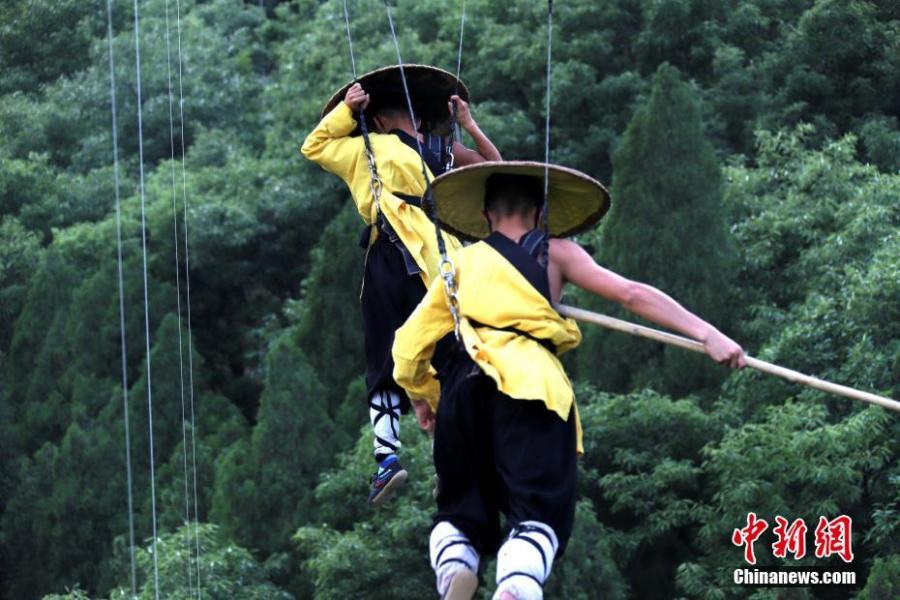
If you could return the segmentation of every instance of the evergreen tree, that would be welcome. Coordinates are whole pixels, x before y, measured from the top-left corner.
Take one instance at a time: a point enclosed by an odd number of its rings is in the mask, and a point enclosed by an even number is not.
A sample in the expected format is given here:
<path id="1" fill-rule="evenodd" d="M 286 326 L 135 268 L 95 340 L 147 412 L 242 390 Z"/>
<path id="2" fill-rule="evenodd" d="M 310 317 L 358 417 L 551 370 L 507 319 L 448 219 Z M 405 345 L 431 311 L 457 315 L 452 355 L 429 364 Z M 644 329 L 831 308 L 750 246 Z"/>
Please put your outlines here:
<path id="1" fill-rule="evenodd" d="M 302 285 L 302 298 L 289 308 L 289 314 L 297 321 L 296 338 L 299 347 L 303 349 L 323 384 L 329 413 L 335 416 L 339 404 L 344 400 L 348 384 L 357 376 L 365 373 L 361 313 L 359 301 L 365 252 L 357 243 L 362 225 L 355 207 L 347 198 L 345 207 L 327 226 L 312 251 L 310 272 Z M 367 405 L 364 390 L 355 400 L 361 407 Z M 359 422 L 352 427 L 354 436 Z"/>
<path id="2" fill-rule="evenodd" d="M 689 85 L 681 81 L 678 70 L 665 64 L 657 71 L 649 100 L 637 110 L 614 157 L 613 206 L 601 234 L 600 263 L 625 276 L 658 287 L 713 324 L 722 326 L 727 319 L 728 293 L 735 256 L 724 221 L 720 168 L 710 142 L 705 138 L 698 100 Z M 579 354 L 580 371 L 609 390 L 626 391 L 645 384 L 678 395 L 710 387 L 721 375 L 704 362 L 705 358 L 617 334 L 588 330 L 585 347 Z"/>
<path id="3" fill-rule="evenodd" d="M 212 520 L 222 525 L 225 533 L 243 545 L 259 550 L 267 555 L 285 549 L 289 544 L 289 533 L 308 521 L 314 513 L 313 491 L 320 472 L 333 461 L 332 424 L 325 410 L 324 389 L 301 350 L 292 344 L 289 334 L 284 334 L 274 345 L 266 359 L 266 385 L 261 401 L 258 421 L 251 438 L 233 446 L 217 468 L 212 514 Z"/>

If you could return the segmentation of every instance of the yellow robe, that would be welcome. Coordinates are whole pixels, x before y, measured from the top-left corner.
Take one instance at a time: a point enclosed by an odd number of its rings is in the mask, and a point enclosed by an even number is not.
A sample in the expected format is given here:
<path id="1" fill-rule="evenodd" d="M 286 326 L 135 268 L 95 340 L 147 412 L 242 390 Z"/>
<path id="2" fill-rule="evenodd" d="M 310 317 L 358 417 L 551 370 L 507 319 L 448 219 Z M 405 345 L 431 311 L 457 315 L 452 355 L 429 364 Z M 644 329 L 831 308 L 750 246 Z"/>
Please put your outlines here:
<path id="1" fill-rule="evenodd" d="M 581 334 L 574 320 L 561 317 L 553 307 L 506 258 L 485 242 L 479 242 L 460 251 L 456 263 L 458 294 L 461 312 L 460 334 L 467 353 L 486 375 L 496 382 L 498 390 L 515 399 L 543 402 L 547 408 L 566 421 L 575 410 L 578 453 L 583 452 L 581 427 L 572 386 L 558 357 L 538 342 L 516 333 L 498 329 L 511 327 L 542 340 L 549 340 L 561 354 L 577 346 L 581 340 Z M 394 379 L 414 400 L 425 400 L 437 411 L 440 389 L 430 362 L 437 341 L 453 330 L 454 325 L 442 279 L 433 281 L 425 297 L 403 326 L 396 333 L 393 347 Z M 482 324 L 475 327 L 469 319 Z"/>
<path id="2" fill-rule="evenodd" d="M 383 184 L 380 204 L 382 212 L 422 271 L 422 278 L 427 286 L 438 274 L 440 259 L 434 225 L 422 210 L 396 197 L 394 193 L 421 197 L 425 192 L 421 158 L 417 152 L 402 142 L 397 135 L 371 133 L 370 138 L 378 172 Z M 359 213 L 367 225 L 377 220 L 377 210 L 370 188 L 370 176 L 363 138 L 359 136 L 349 137 L 358 124 L 349 107 L 341 101 L 306 138 L 300 151 L 306 157 L 340 178 L 348 185 Z M 454 236 L 443 233 L 448 252 L 452 257 L 462 245 Z M 433 175 L 425 166 L 428 177 L 433 180 Z"/>

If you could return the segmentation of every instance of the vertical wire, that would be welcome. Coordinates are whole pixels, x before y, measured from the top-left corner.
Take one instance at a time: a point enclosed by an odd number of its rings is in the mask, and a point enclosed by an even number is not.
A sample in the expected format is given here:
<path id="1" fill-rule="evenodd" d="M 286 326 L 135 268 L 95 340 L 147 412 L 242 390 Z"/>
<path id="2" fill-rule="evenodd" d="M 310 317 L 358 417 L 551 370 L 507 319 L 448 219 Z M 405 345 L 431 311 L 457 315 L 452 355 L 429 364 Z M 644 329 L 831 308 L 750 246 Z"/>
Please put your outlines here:
<path id="1" fill-rule="evenodd" d="M 459 81 L 461 70 L 461 64 L 464 32 L 466 16 L 466 0 L 462 0 L 461 5 L 461 15 L 458 50 L 456 76 L 457 80 L 456 85 L 457 93 L 459 86 Z"/>
<path id="2" fill-rule="evenodd" d="M 137 107 L 139 158 L 141 220 L 143 271 L 144 311 L 147 381 L 148 419 L 152 519 L 152 545 L 154 576 L 154 599 L 159 600 L 159 575 L 157 541 L 157 524 L 153 430 L 152 389 L 150 343 L 148 277 L 147 259 L 146 224 L 143 141 L 140 54 L 140 33 L 138 1 L 134 0 L 134 25 L 135 47 Z"/>
<path id="3" fill-rule="evenodd" d="M 199 510 L 197 476 L 195 403 L 194 388 L 191 301 L 188 205 L 186 179 L 186 148 L 184 106 L 182 33 L 181 20 L 181 1 L 176 0 L 176 14 L 180 121 L 181 141 L 181 157 L 184 249 L 187 338 L 188 375 L 192 464 L 194 507 L 195 526 L 194 535 L 196 557 L 197 599 L 201 598 L 201 549 L 199 537 Z"/>
<path id="4" fill-rule="evenodd" d="M 134 524 L 133 493 L 129 406 L 126 347 L 125 312 L 121 225 L 121 208 L 118 151 L 117 116 L 117 104 L 113 46 L 112 0 L 107 0 L 109 62 L 110 74 L 110 88 L 114 169 L 114 177 L 118 279 L 122 381 L 123 397 L 123 413 L 126 459 L 128 514 L 130 571 L 132 598 L 137 598 Z"/>
<path id="5" fill-rule="evenodd" d="M 552 0 L 548 0 L 547 25 L 547 52 L 546 75 L 545 114 L 545 177 L 544 185 L 545 205 L 547 200 L 549 177 L 550 137 L 551 76 L 552 44 Z"/>
<path id="6" fill-rule="evenodd" d="M 357 78 L 357 73 L 352 41 L 349 18 L 348 6 L 347 5 L 347 0 L 343 0 L 343 8 L 345 19 L 348 43 L 352 69 L 353 78 L 354 82 Z"/>
<path id="7" fill-rule="evenodd" d="M 439 252 L 443 261 L 447 259 L 446 245 L 440 230 L 439 216 L 431 192 L 431 183 L 428 172 L 421 143 L 417 134 L 415 138 L 418 152 L 420 157 L 425 189 L 423 197 L 423 206 L 429 205 L 431 214 L 429 215 L 435 224 Z M 398 40 L 392 16 L 389 0 L 384 0 L 393 41 L 395 47 L 401 79 L 411 123 L 415 127 L 416 120 L 406 77 Z"/>
<path id="8" fill-rule="evenodd" d="M 403 64 L 398 41 L 390 7 L 389 0 L 385 0 L 385 4 L 392 37 L 396 52 L 401 80 L 405 95 L 408 111 L 412 126 L 416 127 L 416 120 Z M 430 182 L 427 176 L 426 165 L 424 158 L 422 146 L 418 136 L 414 136 L 415 138 L 423 169 L 423 176 L 425 180 L 426 189 L 430 187 Z"/>
<path id="9" fill-rule="evenodd" d="M 461 9 L 457 63 L 455 88 L 454 95 L 458 96 L 459 92 L 464 33 L 466 13 L 466 0 L 461 0 Z M 448 171 L 453 165 L 453 142 L 460 138 L 457 118 L 458 108 L 455 101 L 452 105 L 447 149 L 448 163 Z"/>
<path id="10" fill-rule="evenodd" d="M 552 0 L 548 0 L 547 21 L 547 52 L 546 75 L 545 112 L 545 137 L 544 182 L 544 200 L 541 211 L 541 219 L 544 236 L 541 253 L 541 261 L 545 267 L 549 267 L 549 225 L 548 221 L 549 203 L 549 172 L 550 150 L 550 116 L 552 41 L 552 12 L 553 4 Z"/>
<path id="11" fill-rule="evenodd" d="M 188 548 L 191 549 L 190 530 L 190 508 L 188 476 L 185 388 L 182 323 L 179 248 L 176 171 L 175 156 L 172 77 L 171 60 L 171 43 L 169 9 L 169 0 L 165 0 L 165 30 L 168 101 L 168 111 L 170 130 L 170 142 L 172 198 L 174 261 L 176 280 L 176 305 L 178 332 L 178 348 L 183 454 L 185 521 Z M 193 576 L 190 561 L 191 555 L 188 551 L 187 570 L 187 577 L 189 593 L 193 597 Z"/>

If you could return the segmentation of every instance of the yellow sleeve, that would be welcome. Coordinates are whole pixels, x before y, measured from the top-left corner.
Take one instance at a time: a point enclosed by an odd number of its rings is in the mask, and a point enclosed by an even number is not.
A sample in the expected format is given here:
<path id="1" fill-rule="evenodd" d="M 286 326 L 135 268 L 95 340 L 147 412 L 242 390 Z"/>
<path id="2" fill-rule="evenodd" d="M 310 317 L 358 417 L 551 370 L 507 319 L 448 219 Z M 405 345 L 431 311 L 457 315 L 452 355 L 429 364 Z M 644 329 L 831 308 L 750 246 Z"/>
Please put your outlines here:
<path id="1" fill-rule="evenodd" d="M 426 295 L 401 328 L 396 331 L 392 352 L 395 365 L 393 375 L 395 381 L 405 389 L 412 400 L 426 400 L 433 410 L 437 409 L 440 393 L 440 387 L 436 377 L 436 372 L 430 363 L 437 342 L 455 327 L 448 307 L 446 295 L 441 277 L 436 277 L 432 282 Z"/>
<path id="2" fill-rule="evenodd" d="M 360 159 L 360 149 L 361 139 L 349 136 L 358 125 L 351 110 L 344 102 L 340 102 L 337 106 L 322 119 L 314 130 L 308 135 L 299 151 L 308 159 L 318 164 L 326 170 L 342 178 L 345 182 L 349 183 L 356 166 L 356 162 Z"/>

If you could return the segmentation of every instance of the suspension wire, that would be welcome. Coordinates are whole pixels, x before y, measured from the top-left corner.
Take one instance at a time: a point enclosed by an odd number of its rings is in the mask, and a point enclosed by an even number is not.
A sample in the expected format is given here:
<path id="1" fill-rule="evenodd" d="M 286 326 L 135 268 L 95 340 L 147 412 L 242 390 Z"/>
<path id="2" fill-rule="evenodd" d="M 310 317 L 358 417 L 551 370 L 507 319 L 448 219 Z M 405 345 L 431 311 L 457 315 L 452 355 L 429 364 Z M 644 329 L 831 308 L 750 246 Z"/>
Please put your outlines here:
<path id="1" fill-rule="evenodd" d="M 461 15 L 458 50 L 456 75 L 457 79 L 456 86 L 457 93 L 459 89 L 459 81 L 461 70 L 462 51 L 463 47 L 464 31 L 466 16 L 466 0 L 461 0 Z"/>
<path id="2" fill-rule="evenodd" d="M 454 165 L 453 145 L 455 140 L 460 137 L 457 124 L 458 108 L 456 102 L 451 102 L 451 113 L 446 151 L 447 161 L 445 165 L 446 170 L 452 169 Z M 466 0 L 461 0 L 461 12 L 459 32 L 459 38 L 456 75 L 455 90 L 454 95 L 458 95 L 459 91 L 464 32 L 466 13 Z"/>
<path id="3" fill-rule="evenodd" d="M 136 79 L 139 161 L 142 247 L 145 339 L 147 378 L 148 420 L 151 496 L 152 518 L 152 547 L 154 574 L 154 599 L 159 600 L 159 575 L 157 541 L 157 521 L 154 454 L 153 441 L 153 420 L 149 315 L 148 271 L 147 262 L 146 221 L 143 142 L 142 109 L 141 87 L 140 32 L 138 0 L 133 0 L 134 23 Z"/>
<path id="4" fill-rule="evenodd" d="M 187 543 L 189 551 L 187 558 L 187 579 L 190 596 L 193 596 L 193 575 L 191 563 L 190 516 L 190 505 L 188 483 L 188 476 L 185 387 L 182 324 L 179 247 L 177 199 L 178 195 L 176 177 L 173 104 L 171 42 L 169 8 L 169 0 L 165 1 L 165 25 L 166 63 L 168 94 L 168 111 L 170 130 L 171 173 L 174 252 L 174 261 L 176 280 L 176 307 L 178 331 L 178 346 L 183 456 L 185 525 L 187 529 Z"/>
<path id="5" fill-rule="evenodd" d="M 389 0 L 384 0 L 393 41 L 397 55 L 398 65 L 410 120 L 414 128 L 415 127 L 416 119 L 410 94 L 400 51 L 399 44 L 394 25 Z M 428 200 L 432 200 L 431 195 L 431 182 L 429 177 L 422 146 L 418 136 L 414 136 L 416 141 L 418 153 L 420 158 L 425 186 L 425 195 Z M 446 253 L 445 245 L 442 236 L 438 235 L 438 244 L 442 255 Z M 433 202 L 429 202 L 430 208 L 434 213 L 437 218 L 437 212 Z"/>
<path id="6" fill-rule="evenodd" d="M 447 252 L 445 243 L 441 230 L 438 212 L 432 194 L 431 183 L 420 140 L 415 136 L 417 147 L 421 162 L 422 172 L 425 184 L 425 192 L 423 196 L 423 206 L 428 209 L 430 218 L 434 221 L 438 248 L 441 258 L 439 269 L 448 298 L 449 309 L 454 321 L 454 334 L 458 340 L 460 336 L 460 308 L 457 294 L 455 266 Z M 397 36 L 394 24 L 389 0 L 384 0 L 393 42 L 396 52 L 400 75 L 411 123 L 415 125 L 416 121 Z"/>
<path id="7" fill-rule="evenodd" d="M 543 237 L 540 261 L 545 268 L 549 266 L 549 226 L 548 221 L 549 197 L 550 126 L 551 71 L 552 49 L 552 18 L 553 0 L 548 0 L 547 19 L 547 50 L 545 108 L 545 140 L 544 197 L 541 212 L 541 219 L 543 231 Z"/>
<path id="8" fill-rule="evenodd" d="M 380 202 L 380 197 L 383 187 L 383 183 L 377 170 L 377 165 L 370 139 L 368 127 L 364 110 L 361 109 L 356 112 L 356 117 L 364 143 L 365 152 L 370 175 L 370 189 L 378 218 L 382 218 Z M 354 83 L 357 79 L 357 74 L 350 27 L 348 7 L 347 6 L 347 0 L 344 0 L 343 5 L 346 27 L 347 38 Z"/>
<path id="9" fill-rule="evenodd" d="M 199 511 L 196 452 L 196 434 L 192 331 L 191 298 L 188 219 L 188 204 L 186 178 L 186 148 L 184 107 L 182 31 L 181 18 L 181 0 L 176 0 L 176 14 L 180 121 L 181 139 L 181 161 L 182 183 L 184 253 L 185 277 L 188 371 L 190 422 L 195 528 L 194 533 L 196 560 L 197 599 L 201 599 L 201 549 L 199 537 Z"/>
<path id="10" fill-rule="evenodd" d="M 350 28 L 349 15 L 347 3 L 347 0 L 343 0 L 343 8 L 345 19 L 348 43 L 352 70 L 353 80 L 357 80 L 357 74 L 355 58 L 353 49 L 352 38 Z"/>
<path id="11" fill-rule="evenodd" d="M 112 6 L 112 0 L 107 0 L 109 65 L 110 71 L 110 94 L 111 104 L 115 202 L 118 280 L 121 354 L 121 365 L 123 400 L 123 414 L 126 460 L 130 574 L 132 598 L 137 596 L 134 526 L 133 493 L 129 406 L 126 346 L 124 283 L 121 226 L 121 208 L 118 151 L 116 83 L 114 64 Z"/>

